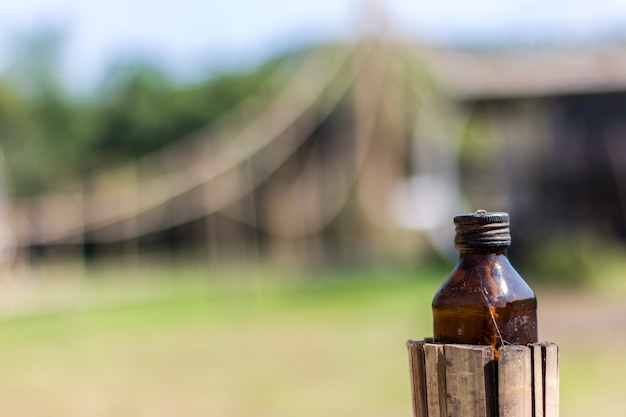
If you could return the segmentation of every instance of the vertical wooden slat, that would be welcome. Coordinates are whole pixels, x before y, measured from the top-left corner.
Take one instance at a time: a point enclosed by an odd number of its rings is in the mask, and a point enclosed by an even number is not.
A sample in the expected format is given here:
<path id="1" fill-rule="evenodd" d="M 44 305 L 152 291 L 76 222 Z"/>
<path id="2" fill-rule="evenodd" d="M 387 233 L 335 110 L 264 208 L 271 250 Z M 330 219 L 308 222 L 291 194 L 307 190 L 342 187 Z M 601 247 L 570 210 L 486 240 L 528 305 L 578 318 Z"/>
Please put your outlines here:
<path id="1" fill-rule="evenodd" d="M 424 342 L 420 341 L 413 341 L 409 340 L 406 344 L 408 349 L 409 357 L 411 381 L 412 392 L 413 412 L 414 417 L 428 417 L 426 399 L 426 376 L 425 365 Z"/>
<path id="2" fill-rule="evenodd" d="M 544 417 L 544 353 L 545 349 L 542 349 L 542 344 L 530 344 L 532 363 L 533 407 L 534 417 Z"/>
<path id="3" fill-rule="evenodd" d="M 494 350 L 489 346 L 459 345 L 445 345 L 444 350 L 446 370 L 445 374 L 446 382 L 446 400 L 447 416 L 452 417 L 492 417 L 496 414 L 493 405 L 494 394 L 493 389 L 494 375 L 492 375 L 492 368 L 494 361 Z"/>
<path id="4" fill-rule="evenodd" d="M 558 346 L 553 343 L 545 343 L 543 346 L 545 350 L 545 371 L 544 375 L 545 381 L 544 406 L 545 412 L 544 417 L 559 417 L 559 369 Z"/>
<path id="5" fill-rule="evenodd" d="M 446 400 L 445 362 L 444 358 L 443 345 L 426 343 L 424 346 L 425 359 L 426 381 L 427 405 L 428 417 L 447 417 Z"/>
<path id="6" fill-rule="evenodd" d="M 517 345 L 501 347 L 496 361 L 493 350 L 490 346 L 434 344 L 427 341 L 408 341 L 407 345 L 409 352 L 413 401 L 414 417 L 559 417 L 559 359 L 558 345 L 551 343 L 541 343 L 524 346 Z"/>
<path id="7" fill-rule="evenodd" d="M 510 346 L 503 346 L 499 349 L 498 370 L 498 389 L 499 417 L 533 417 L 532 396 L 532 373 L 530 347 L 516 345 Z"/>

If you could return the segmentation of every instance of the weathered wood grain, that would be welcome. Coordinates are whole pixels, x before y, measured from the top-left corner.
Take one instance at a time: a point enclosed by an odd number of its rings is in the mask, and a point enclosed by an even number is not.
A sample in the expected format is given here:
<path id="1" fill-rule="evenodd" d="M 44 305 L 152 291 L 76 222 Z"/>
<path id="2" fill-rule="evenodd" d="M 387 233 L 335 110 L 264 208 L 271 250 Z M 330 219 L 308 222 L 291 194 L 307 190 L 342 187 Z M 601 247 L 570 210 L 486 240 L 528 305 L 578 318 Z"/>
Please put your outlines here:
<path id="1" fill-rule="evenodd" d="M 499 417 L 533 417 L 532 394 L 532 379 L 531 350 L 528 346 L 512 345 L 510 346 L 503 346 L 499 349 L 498 368 L 498 401 Z"/>
<path id="2" fill-rule="evenodd" d="M 494 360 L 494 350 L 489 346 L 461 345 L 444 345 L 446 392 L 446 401 L 447 417 L 491 417 L 495 416 L 494 403 L 494 376 L 493 372 Z"/>
<path id="3" fill-rule="evenodd" d="M 513 345 L 500 347 L 497 357 L 490 346 L 470 345 L 438 344 L 424 341 L 407 341 L 409 354 L 414 417 L 559 417 L 559 356 L 558 345 L 551 343 L 538 343 L 527 346 Z"/>
<path id="4" fill-rule="evenodd" d="M 424 341 L 413 341 L 409 340 L 406 344 L 409 355 L 412 401 L 414 417 L 428 417 L 427 411 L 426 380 L 424 345 Z"/>
<path id="5" fill-rule="evenodd" d="M 553 343 L 544 343 L 543 345 L 545 349 L 545 371 L 544 376 L 545 380 L 544 405 L 544 417 L 559 417 L 559 357 L 558 346 Z"/>
<path id="6" fill-rule="evenodd" d="M 443 345 L 427 343 L 424 346 L 425 357 L 426 383 L 428 417 L 446 417 L 447 413 L 445 400 L 446 396 L 445 363 Z"/>
<path id="7" fill-rule="evenodd" d="M 544 367 L 545 351 L 541 344 L 530 344 L 531 351 L 533 395 L 533 417 L 544 417 L 544 407 L 545 409 L 544 400 Z"/>

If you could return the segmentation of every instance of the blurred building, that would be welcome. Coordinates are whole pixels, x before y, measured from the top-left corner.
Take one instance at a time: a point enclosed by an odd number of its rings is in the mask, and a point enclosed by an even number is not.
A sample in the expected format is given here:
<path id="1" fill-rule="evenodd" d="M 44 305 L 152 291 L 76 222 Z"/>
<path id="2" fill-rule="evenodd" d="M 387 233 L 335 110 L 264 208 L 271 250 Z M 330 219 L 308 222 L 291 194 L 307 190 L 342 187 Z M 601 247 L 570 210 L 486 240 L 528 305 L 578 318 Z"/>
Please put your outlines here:
<path id="1" fill-rule="evenodd" d="M 623 242 L 626 237 L 626 62 L 626 45 L 588 45 L 575 47 L 557 47 L 516 50 L 469 51 L 436 51 L 432 60 L 434 70 L 456 101 L 471 114 L 463 168 L 464 188 L 475 203 L 482 206 L 481 201 L 494 201 L 494 206 L 511 210 L 517 236 L 524 244 L 529 245 L 549 239 L 566 240 L 587 235 L 605 242 Z"/>

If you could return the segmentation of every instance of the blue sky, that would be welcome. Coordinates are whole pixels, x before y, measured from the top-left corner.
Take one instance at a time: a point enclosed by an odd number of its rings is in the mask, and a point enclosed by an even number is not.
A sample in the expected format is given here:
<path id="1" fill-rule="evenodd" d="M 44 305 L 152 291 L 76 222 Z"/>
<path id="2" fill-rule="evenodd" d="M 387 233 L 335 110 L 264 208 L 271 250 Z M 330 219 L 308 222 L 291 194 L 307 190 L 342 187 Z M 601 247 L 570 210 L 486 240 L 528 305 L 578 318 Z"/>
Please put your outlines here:
<path id="1" fill-rule="evenodd" d="M 282 49 L 300 44 L 354 36 L 357 18 L 368 2 L 382 9 L 403 32 L 411 37 L 449 42 L 466 42 L 478 39 L 494 41 L 508 38 L 553 39 L 582 39 L 603 31 L 626 25 L 626 1 L 618 0 L 475 0 L 467 3 L 454 0 L 389 0 L 385 1 L 349 0 L 326 0 L 304 1 L 282 0 L 35 0 L 0 0 L 0 68 L 7 65 L 16 34 L 28 34 L 44 26 L 61 28 L 66 37 L 64 64 L 64 75 L 80 84 L 89 84 L 101 76 L 107 64 L 117 57 L 140 55 L 168 63 L 171 69 L 185 75 L 191 75 L 195 72 L 225 65 L 252 64 Z"/>

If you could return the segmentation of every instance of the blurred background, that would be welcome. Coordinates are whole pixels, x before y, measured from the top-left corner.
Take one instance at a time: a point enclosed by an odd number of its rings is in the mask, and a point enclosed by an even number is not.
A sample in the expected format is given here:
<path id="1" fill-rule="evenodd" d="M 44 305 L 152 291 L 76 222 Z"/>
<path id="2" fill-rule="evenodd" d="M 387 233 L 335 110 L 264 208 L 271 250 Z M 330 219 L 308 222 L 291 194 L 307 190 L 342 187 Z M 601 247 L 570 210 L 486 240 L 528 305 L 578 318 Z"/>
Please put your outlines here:
<path id="1" fill-rule="evenodd" d="M 465 5 L 449 0 L 436 2 L 332 0 L 295 3 L 282 0 L 210 2 L 26 0 L 0 6 L 0 364 L 0 412 L 12 416 L 345 416 L 410 416 L 411 410 L 405 341 L 431 335 L 430 299 L 455 263 L 452 216 L 481 209 L 510 212 L 512 223 L 511 261 L 539 294 L 540 338 L 561 345 L 561 408 L 563 416 L 621 415 L 619 374 L 626 369 L 625 271 L 626 209 L 626 6 L 616 0 L 582 1 L 482 0 Z"/>

